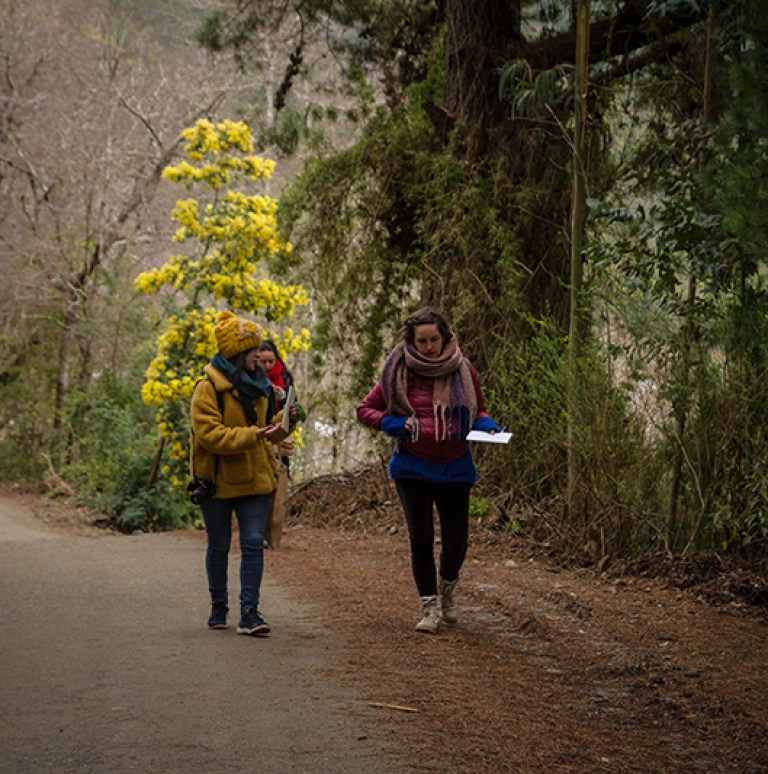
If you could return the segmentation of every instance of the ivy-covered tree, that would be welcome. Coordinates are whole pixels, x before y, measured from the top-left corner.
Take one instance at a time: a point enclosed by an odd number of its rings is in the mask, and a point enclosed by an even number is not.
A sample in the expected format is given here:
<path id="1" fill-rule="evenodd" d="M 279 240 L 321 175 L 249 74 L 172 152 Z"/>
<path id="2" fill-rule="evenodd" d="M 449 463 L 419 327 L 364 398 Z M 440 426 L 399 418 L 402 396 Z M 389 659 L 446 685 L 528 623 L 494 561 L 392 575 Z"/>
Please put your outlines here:
<path id="1" fill-rule="evenodd" d="M 336 24 L 335 49 L 346 54 L 347 70 L 363 100 L 360 116 L 369 116 L 356 147 L 313 161 L 295 192 L 298 203 L 289 225 L 300 248 L 313 253 L 312 271 L 318 273 L 320 293 L 327 278 L 328 317 L 357 319 L 359 351 L 365 373 L 370 371 L 370 354 L 380 350 L 381 321 L 399 318 L 402 307 L 431 301 L 453 312 L 470 352 L 482 368 L 487 361 L 484 343 L 491 332 L 510 334 L 510 309 L 521 308 L 539 317 L 548 311 L 565 321 L 568 315 L 568 272 L 567 225 L 570 205 L 569 148 L 563 125 L 570 120 L 569 102 L 554 103 L 551 112 L 535 119 L 511 118 L 499 91 L 499 76 L 505 61 L 526 61 L 531 78 L 575 62 L 575 37 L 569 4 L 522 0 L 367 2 L 355 1 L 266 4 L 237 0 L 230 13 L 220 12 L 210 17 L 201 39 L 216 49 L 231 46 L 240 54 L 287 14 L 297 13 L 306 25 Z M 655 3 L 630 0 L 618 3 L 594 3 L 589 55 L 595 82 L 601 86 L 680 53 L 685 30 L 694 31 L 706 18 L 706 10 L 696 2 Z M 302 231 L 298 214 L 310 212 L 311 226 Z M 360 302 L 360 278 L 369 301 Z M 366 77 L 373 88 L 367 91 L 358 85 Z M 330 320 L 324 320 L 320 331 L 333 328 Z M 602 151 L 593 143 L 592 158 Z"/>

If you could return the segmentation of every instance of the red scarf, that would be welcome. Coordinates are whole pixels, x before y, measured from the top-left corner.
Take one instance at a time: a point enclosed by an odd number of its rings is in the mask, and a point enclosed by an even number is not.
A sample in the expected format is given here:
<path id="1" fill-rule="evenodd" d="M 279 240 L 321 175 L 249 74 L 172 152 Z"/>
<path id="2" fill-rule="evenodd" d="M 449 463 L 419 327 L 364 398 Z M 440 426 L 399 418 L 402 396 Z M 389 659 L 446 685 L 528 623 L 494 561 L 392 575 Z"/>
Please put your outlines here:
<path id="1" fill-rule="evenodd" d="M 276 358 L 274 367 L 268 371 L 267 375 L 273 386 L 279 387 L 285 392 L 285 384 L 283 374 L 283 364 Z"/>

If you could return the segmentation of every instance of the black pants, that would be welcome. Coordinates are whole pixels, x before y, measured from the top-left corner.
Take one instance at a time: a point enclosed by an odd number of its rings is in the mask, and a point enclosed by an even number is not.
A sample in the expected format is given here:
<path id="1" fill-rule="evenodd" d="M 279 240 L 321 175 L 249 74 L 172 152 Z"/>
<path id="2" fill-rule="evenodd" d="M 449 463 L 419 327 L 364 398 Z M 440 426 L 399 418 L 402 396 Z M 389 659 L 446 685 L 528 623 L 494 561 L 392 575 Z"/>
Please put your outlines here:
<path id="1" fill-rule="evenodd" d="M 441 547 L 439 567 L 440 575 L 445 581 L 452 581 L 457 579 L 467 552 L 470 484 L 461 482 L 447 483 L 433 483 L 412 479 L 399 479 L 395 482 L 404 511 L 410 537 L 412 572 L 420 596 L 431 596 L 437 594 L 437 580 L 434 556 L 434 546 L 435 536 L 433 514 L 433 503 L 437 508 L 440 523 Z"/>

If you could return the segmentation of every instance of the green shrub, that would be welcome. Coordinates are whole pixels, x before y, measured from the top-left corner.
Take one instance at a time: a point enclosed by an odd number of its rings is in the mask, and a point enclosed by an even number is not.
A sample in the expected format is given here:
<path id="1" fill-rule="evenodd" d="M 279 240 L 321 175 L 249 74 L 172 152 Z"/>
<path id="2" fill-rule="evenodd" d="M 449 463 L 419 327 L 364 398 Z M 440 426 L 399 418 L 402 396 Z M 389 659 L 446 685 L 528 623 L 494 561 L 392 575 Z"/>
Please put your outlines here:
<path id="1" fill-rule="evenodd" d="M 158 443 L 153 411 L 141 402 L 139 390 L 135 386 L 123 382 L 110 372 L 106 372 L 87 391 L 72 397 L 67 416 L 72 440 L 60 472 L 63 478 L 75 487 L 82 501 L 113 518 L 118 527 L 124 531 L 177 529 L 185 524 L 195 524 L 198 519 L 198 511 L 187 500 L 184 494 L 173 490 L 168 481 L 159 477 L 150 489 L 146 488 L 154 465 Z"/>
<path id="2" fill-rule="evenodd" d="M 552 539 L 565 551 L 593 541 L 612 553 L 648 549 L 657 538 L 658 528 L 654 522 L 662 511 L 664 499 L 663 480 L 664 460 L 644 435 L 642 423 L 632 414 L 628 394 L 611 380 L 605 368 L 606 356 L 595 348 L 583 352 L 575 379 L 573 406 L 569 406 L 569 375 L 567 357 L 567 336 L 551 322 L 526 318 L 530 336 L 520 341 L 496 340 L 492 362 L 483 386 L 491 415 L 514 433 L 510 446 L 478 449 L 477 458 L 483 474 L 483 492 L 493 492 L 502 521 L 516 524 L 515 528 L 544 539 Z M 568 413 L 572 418 L 572 439 L 578 463 L 577 485 L 573 502 L 568 502 Z"/>
<path id="3" fill-rule="evenodd" d="M 54 334 L 46 329 L 43 336 L 35 335 L 22 342 L 9 339 L 0 333 L 0 406 L 0 480 L 21 483 L 40 482 L 49 464 L 44 456 L 49 450 L 51 439 L 52 413 L 53 371 L 41 365 L 56 357 L 52 345 Z"/>

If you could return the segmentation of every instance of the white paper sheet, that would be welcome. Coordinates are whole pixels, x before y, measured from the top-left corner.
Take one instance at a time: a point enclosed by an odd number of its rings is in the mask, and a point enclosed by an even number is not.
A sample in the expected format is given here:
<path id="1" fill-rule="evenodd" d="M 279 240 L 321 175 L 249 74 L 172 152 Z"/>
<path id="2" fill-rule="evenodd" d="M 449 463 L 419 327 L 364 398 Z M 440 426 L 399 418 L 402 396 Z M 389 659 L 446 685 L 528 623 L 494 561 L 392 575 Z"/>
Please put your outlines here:
<path id="1" fill-rule="evenodd" d="M 514 433 L 508 432 L 499 432 L 492 434 L 485 432 L 474 430 L 469 433 L 466 438 L 467 441 L 471 441 L 485 443 L 504 444 L 508 444 Z"/>
<path id="2" fill-rule="evenodd" d="M 283 430 L 290 431 L 290 408 L 295 404 L 295 391 L 293 385 L 289 385 L 285 403 L 283 410 L 283 416 L 281 425 Z"/>

